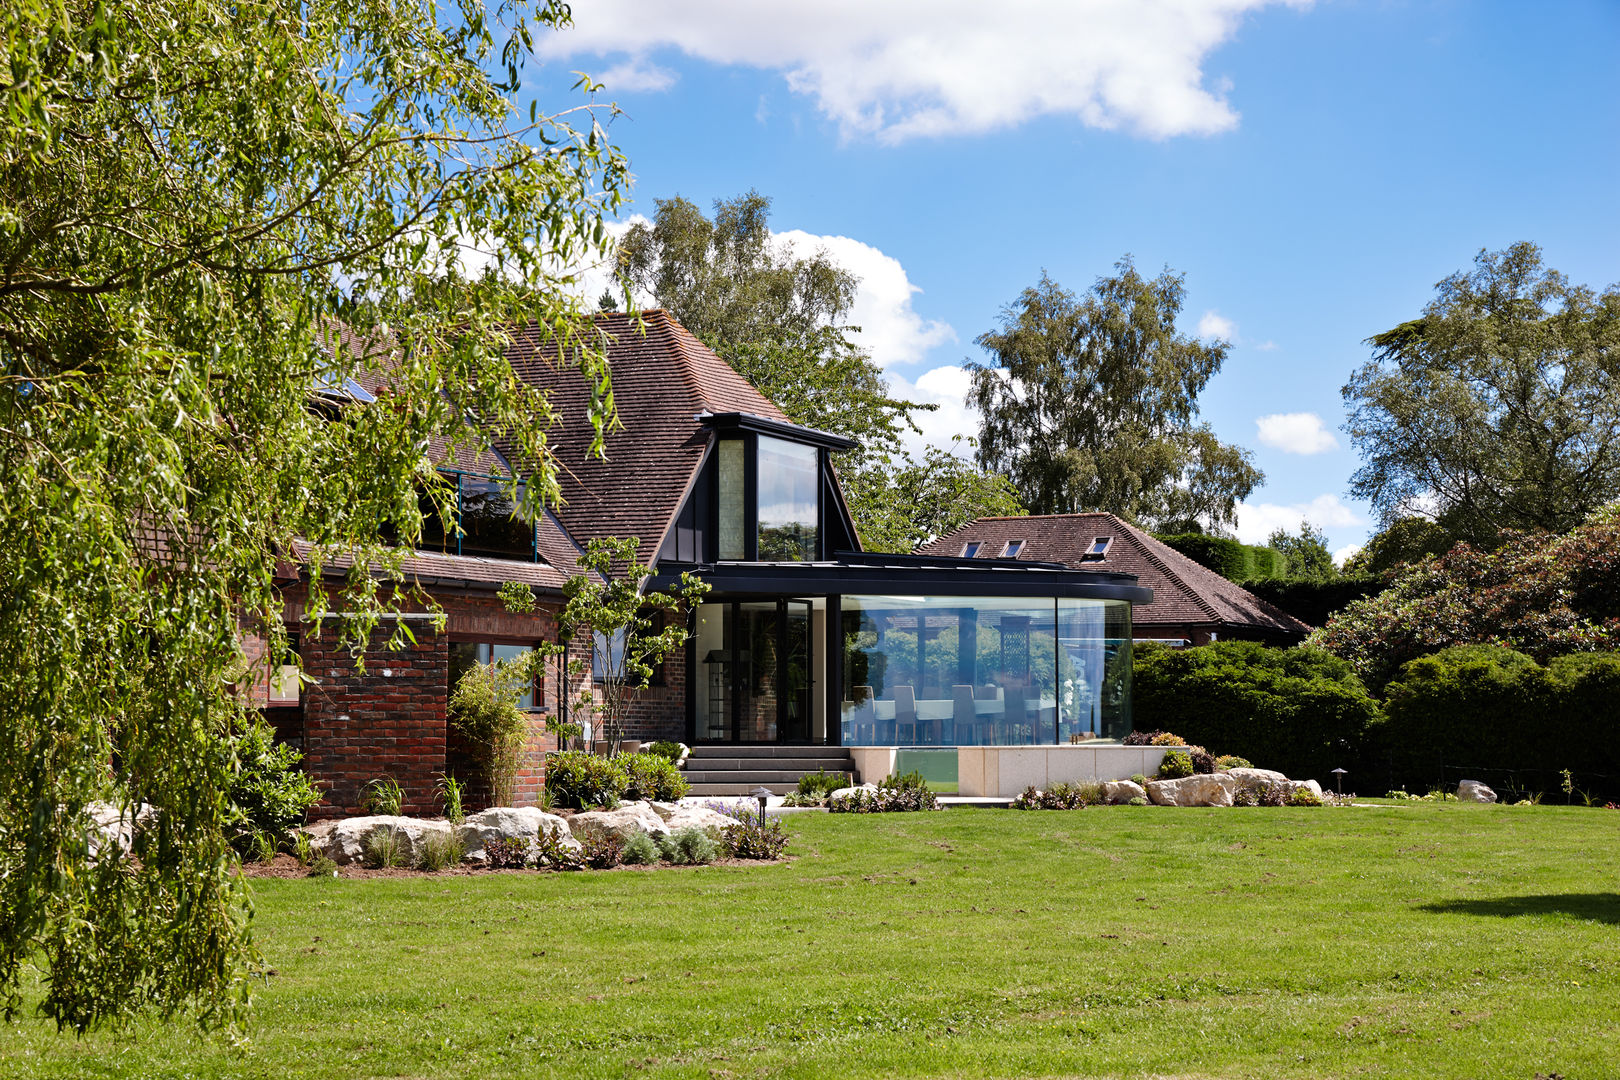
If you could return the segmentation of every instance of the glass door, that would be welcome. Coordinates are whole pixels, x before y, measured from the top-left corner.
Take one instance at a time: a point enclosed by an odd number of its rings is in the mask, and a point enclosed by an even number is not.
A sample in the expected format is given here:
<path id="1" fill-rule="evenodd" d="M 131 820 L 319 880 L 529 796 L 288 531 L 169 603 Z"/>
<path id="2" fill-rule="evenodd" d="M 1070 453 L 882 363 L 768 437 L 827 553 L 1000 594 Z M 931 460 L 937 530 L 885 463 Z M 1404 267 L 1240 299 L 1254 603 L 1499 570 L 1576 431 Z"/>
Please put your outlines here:
<path id="1" fill-rule="evenodd" d="M 781 603 L 782 679 L 780 686 L 781 719 L 777 741 L 787 743 L 809 743 L 812 735 L 812 624 L 811 605 L 809 601 L 788 600 Z"/>
<path id="2" fill-rule="evenodd" d="M 780 728 L 781 674 L 778 618 L 779 606 L 776 602 L 736 604 L 736 627 L 740 661 L 736 674 L 740 684 L 737 689 L 738 712 L 734 719 L 733 741 L 752 743 L 769 743 L 778 741 Z"/>
<path id="3" fill-rule="evenodd" d="M 809 743 L 815 740 L 813 610 L 811 600 L 783 600 L 708 603 L 699 607 L 696 646 L 699 673 L 694 696 L 695 709 L 694 738 L 706 741 L 745 743 Z"/>

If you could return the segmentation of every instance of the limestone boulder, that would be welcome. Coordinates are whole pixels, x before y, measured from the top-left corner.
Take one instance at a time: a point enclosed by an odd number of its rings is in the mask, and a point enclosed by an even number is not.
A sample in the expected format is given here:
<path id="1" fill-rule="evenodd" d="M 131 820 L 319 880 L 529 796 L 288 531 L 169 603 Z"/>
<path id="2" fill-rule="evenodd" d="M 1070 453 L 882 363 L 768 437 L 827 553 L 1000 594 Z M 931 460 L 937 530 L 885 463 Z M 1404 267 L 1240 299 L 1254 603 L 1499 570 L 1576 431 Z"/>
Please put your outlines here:
<path id="1" fill-rule="evenodd" d="M 1107 803 L 1116 805 L 1129 804 L 1132 798 L 1146 798 L 1146 791 L 1142 786 L 1130 780 L 1121 780 L 1117 781 L 1107 781 L 1102 784 L 1104 798 Z"/>
<path id="2" fill-rule="evenodd" d="M 366 840 L 371 834 L 381 831 L 392 832 L 397 842 L 401 863 L 412 866 L 420 859 L 425 841 L 431 836 L 450 837 L 452 828 L 447 821 L 395 816 L 377 815 L 350 818 L 318 823 L 303 830 L 310 838 L 312 847 L 341 866 L 363 862 Z"/>
<path id="3" fill-rule="evenodd" d="M 738 824 L 736 819 L 707 807 L 683 805 L 676 808 L 676 812 L 664 821 L 670 832 L 675 832 L 688 828 L 699 828 L 714 834 L 731 828 Z"/>
<path id="4" fill-rule="evenodd" d="M 827 799 L 829 803 L 840 799 L 849 797 L 859 792 L 875 794 L 878 789 L 877 785 L 873 783 L 865 783 L 859 785 L 837 789 L 831 792 Z"/>
<path id="5" fill-rule="evenodd" d="M 1285 783 L 1288 779 L 1283 773 L 1273 770 L 1244 767 L 1230 769 L 1225 773 L 1240 782 L 1257 786 L 1264 783 Z"/>
<path id="6" fill-rule="evenodd" d="M 575 838 L 582 839 L 612 832 L 622 840 L 627 840 L 636 833 L 643 833 L 656 839 L 667 835 L 673 830 L 648 803 L 632 803 L 610 810 L 590 811 L 573 815 L 568 821 Z"/>
<path id="7" fill-rule="evenodd" d="M 1497 803 L 1498 795 L 1489 787 L 1481 782 L 1470 780 L 1464 780 L 1459 783 L 1457 791 L 1457 797 L 1459 801 L 1481 803 Z"/>
<path id="8" fill-rule="evenodd" d="M 488 842 L 497 839 L 510 841 L 519 839 L 536 840 L 542 831 L 559 834 L 562 839 L 571 839 L 571 829 L 567 820 L 534 807 L 493 807 L 465 818 L 460 830 L 460 838 L 468 854 L 481 853 Z"/>
<path id="9" fill-rule="evenodd" d="M 1183 778 L 1162 780 L 1150 779 L 1146 785 L 1147 796 L 1155 804 L 1169 806 L 1233 806 L 1233 794 L 1238 786 L 1238 781 L 1223 773 L 1197 774 Z"/>
<path id="10" fill-rule="evenodd" d="M 87 837 L 90 854 L 95 855 L 110 847 L 115 847 L 127 854 L 132 848 L 135 832 L 151 822 L 155 815 L 155 809 L 145 802 L 132 809 L 125 809 L 108 802 L 90 802 L 85 808 L 91 827 Z"/>

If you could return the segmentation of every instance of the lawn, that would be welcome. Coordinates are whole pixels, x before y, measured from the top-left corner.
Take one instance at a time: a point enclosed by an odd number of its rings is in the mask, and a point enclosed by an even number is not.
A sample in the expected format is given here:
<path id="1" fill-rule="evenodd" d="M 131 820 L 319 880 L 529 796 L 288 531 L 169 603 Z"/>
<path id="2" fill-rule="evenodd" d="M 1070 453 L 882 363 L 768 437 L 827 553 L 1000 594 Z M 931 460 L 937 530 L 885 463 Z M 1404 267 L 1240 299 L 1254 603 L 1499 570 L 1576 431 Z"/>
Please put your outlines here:
<path id="1" fill-rule="evenodd" d="M 1429 805 L 1362 809 L 1230 809 L 1100 808 L 1071 812 L 968 810 L 877 817 L 800 815 L 790 821 L 797 858 L 788 865 L 605 873 L 257 881 L 257 929 L 273 975 L 257 996 L 248 1050 L 235 1052 L 178 1024 L 74 1040 L 33 1019 L 0 1030 L 0 1070 L 6 1077 L 621 1077 L 840 1076 L 1509 1077 L 1614 1075 L 1620 1023 L 1620 812 L 1585 809 Z"/>

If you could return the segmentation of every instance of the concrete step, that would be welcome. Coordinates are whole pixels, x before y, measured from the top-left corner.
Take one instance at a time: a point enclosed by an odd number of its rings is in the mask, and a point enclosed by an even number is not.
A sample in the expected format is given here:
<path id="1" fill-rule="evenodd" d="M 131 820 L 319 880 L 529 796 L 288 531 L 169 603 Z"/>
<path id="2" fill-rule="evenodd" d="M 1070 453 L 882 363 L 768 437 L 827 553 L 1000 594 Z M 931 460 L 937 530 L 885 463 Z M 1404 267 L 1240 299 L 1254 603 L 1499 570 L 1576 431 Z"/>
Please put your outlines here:
<path id="1" fill-rule="evenodd" d="M 746 771 L 760 769 L 780 771 L 785 770 L 801 770 L 805 772 L 813 772 L 820 768 L 830 772 L 837 771 L 851 771 L 851 758 L 847 755 L 839 757 L 783 757 L 779 758 L 689 757 L 686 766 L 687 771 Z"/>
<path id="2" fill-rule="evenodd" d="M 688 782 L 693 784 L 716 783 L 755 785 L 797 785 L 799 778 L 806 773 L 800 770 L 740 770 L 718 771 L 708 770 L 696 771 L 689 769 L 684 772 Z"/>
<path id="3" fill-rule="evenodd" d="M 691 747 L 692 758 L 712 756 L 739 758 L 759 758 L 811 756 L 848 757 L 848 749 L 811 744 L 797 745 L 764 745 L 708 744 Z"/>
<path id="4" fill-rule="evenodd" d="M 796 785 L 792 784 L 724 783 L 693 784 L 688 795 L 696 797 L 735 797 L 749 794 L 754 787 L 765 786 L 777 795 L 784 795 L 796 789 Z"/>

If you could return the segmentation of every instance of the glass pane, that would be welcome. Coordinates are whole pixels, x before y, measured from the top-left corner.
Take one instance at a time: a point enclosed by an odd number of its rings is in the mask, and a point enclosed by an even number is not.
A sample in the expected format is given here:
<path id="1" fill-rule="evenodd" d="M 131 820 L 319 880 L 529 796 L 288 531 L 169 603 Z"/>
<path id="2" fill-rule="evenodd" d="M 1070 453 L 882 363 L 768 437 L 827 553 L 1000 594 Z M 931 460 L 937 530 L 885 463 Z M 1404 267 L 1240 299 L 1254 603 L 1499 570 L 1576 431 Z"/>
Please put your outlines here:
<path id="1" fill-rule="evenodd" d="M 533 555 L 533 527 L 515 517 L 516 506 L 499 481 L 461 477 L 461 555 L 531 559 Z"/>
<path id="2" fill-rule="evenodd" d="M 745 545 L 745 489 L 744 442 L 738 438 L 719 442 L 718 463 L 718 512 L 719 558 L 723 560 L 744 560 L 747 556 Z"/>
<path id="3" fill-rule="evenodd" d="M 786 682 L 781 691 L 786 704 L 783 730 L 778 733 L 782 742 L 809 742 L 811 734 L 811 629 L 812 621 L 810 603 L 791 601 L 786 604 Z"/>
<path id="4" fill-rule="evenodd" d="M 816 558 L 818 503 L 818 451 L 813 447 L 762 436 L 758 440 L 758 500 L 759 558 L 763 561 L 808 561 Z"/>
<path id="5" fill-rule="evenodd" d="M 488 655 L 494 660 L 508 660 L 515 659 L 532 651 L 528 646 L 495 644 L 481 647 L 488 650 Z M 535 708 L 532 684 L 529 691 L 521 696 L 518 701 L 518 707 L 526 710 Z"/>
<path id="6" fill-rule="evenodd" d="M 697 617 L 696 646 L 699 674 L 696 690 L 696 737 L 701 740 L 722 740 L 731 738 L 731 708 L 732 660 L 726 627 L 729 604 L 704 604 L 699 606 Z"/>
<path id="7" fill-rule="evenodd" d="M 1058 736 L 1058 674 L 1068 666 L 1057 654 L 1056 602 L 1050 599 L 875 596 L 843 597 L 844 679 L 844 745 L 942 746 L 1054 744 Z"/>
<path id="8" fill-rule="evenodd" d="M 736 660 L 741 666 L 742 710 L 737 738 L 744 742 L 775 742 L 778 734 L 778 677 L 776 627 L 776 605 L 772 603 L 738 604 L 736 641 L 742 646 Z"/>

